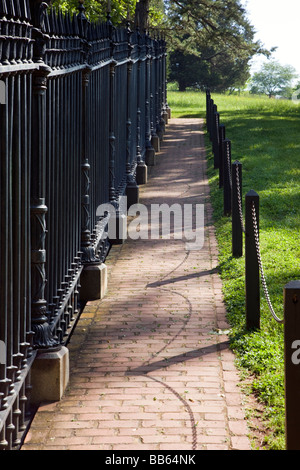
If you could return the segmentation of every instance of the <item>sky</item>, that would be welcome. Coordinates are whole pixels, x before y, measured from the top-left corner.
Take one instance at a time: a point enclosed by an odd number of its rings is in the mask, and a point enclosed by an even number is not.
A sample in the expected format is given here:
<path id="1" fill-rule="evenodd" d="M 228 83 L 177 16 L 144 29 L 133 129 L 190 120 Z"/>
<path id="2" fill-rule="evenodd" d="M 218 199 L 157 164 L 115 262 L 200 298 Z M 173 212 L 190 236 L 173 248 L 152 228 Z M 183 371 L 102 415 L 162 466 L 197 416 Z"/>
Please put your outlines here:
<path id="1" fill-rule="evenodd" d="M 277 45 L 277 51 L 272 54 L 272 57 L 282 65 L 290 65 L 294 67 L 300 78 L 300 29 L 299 25 L 300 19 L 300 0 L 241 0 L 242 5 L 246 8 L 248 17 L 256 32 L 255 40 L 260 40 L 267 49 Z M 262 63 L 267 59 L 263 56 L 253 61 L 251 72 L 254 72 L 260 69 Z"/>

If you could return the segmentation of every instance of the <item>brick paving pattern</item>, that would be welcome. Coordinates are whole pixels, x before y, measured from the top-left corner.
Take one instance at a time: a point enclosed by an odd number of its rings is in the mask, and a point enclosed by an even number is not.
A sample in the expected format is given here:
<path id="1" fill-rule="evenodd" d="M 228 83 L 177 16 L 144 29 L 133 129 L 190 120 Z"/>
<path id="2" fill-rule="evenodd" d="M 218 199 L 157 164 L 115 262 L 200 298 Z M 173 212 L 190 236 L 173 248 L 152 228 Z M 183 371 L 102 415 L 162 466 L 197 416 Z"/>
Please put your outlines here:
<path id="1" fill-rule="evenodd" d="M 251 450 L 245 417 L 244 398 L 239 387 L 239 377 L 234 365 L 234 357 L 228 346 L 226 311 L 222 296 L 222 283 L 217 272 L 218 254 L 209 196 L 203 135 L 200 119 L 170 119 L 163 144 L 147 185 L 140 188 L 140 202 L 150 208 L 150 204 L 205 204 L 205 243 L 200 251 L 188 251 L 184 239 L 127 240 L 125 244 L 113 247 L 107 260 L 109 273 L 108 292 L 103 300 L 88 303 L 83 313 L 70 343 L 71 367 L 70 385 L 60 403 L 41 404 L 21 450 Z"/>

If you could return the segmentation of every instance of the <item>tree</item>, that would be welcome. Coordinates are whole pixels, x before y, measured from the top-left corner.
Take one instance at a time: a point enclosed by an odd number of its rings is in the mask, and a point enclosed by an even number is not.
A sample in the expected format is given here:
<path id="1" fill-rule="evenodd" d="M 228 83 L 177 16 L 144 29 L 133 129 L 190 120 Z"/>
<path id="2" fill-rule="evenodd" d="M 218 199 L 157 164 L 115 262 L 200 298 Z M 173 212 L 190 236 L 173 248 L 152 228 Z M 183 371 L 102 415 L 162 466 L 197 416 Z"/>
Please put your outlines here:
<path id="1" fill-rule="evenodd" d="M 150 27 L 154 27 L 152 28 L 158 27 L 162 24 L 164 17 L 164 0 L 139 0 L 136 5 L 135 16 L 135 26 L 140 28 L 142 32 Z"/>
<path id="2" fill-rule="evenodd" d="M 170 55 L 169 80 L 173 81 L 177 81 L 180 91 L 184 91 L 187 87 L 195 87 L 204 90 L 208 88 L 214 92 L 221 92 L 228 89 L 243 87 L 245 83 L 250 77 L 250 69 L 248 59 L 244 59 L 224 53 L 209 60 L 204 60 L 192 54 L 186 54 L 179 50 L 174 50 Z M 208 50 L 203 50 L 204 55 L 209 54 Z"/>
<path id="3" fill-rule="evenodd" d="M 181 89 L 194 84 L 201 87 L 214 85 L 219 91 L 238 85 L 242 85 L 249 78 L 249 61 L 257 53 L 270 54 L 262 46 L 259 41 L 254 41 L 254 31 L 246 16 L 246 11 L 241 5 L 239 0 L 84 0 L 87 17 L 92 20 L 100 19 L 106 21 L 108 5 L 111 6 L 111 19 L 114 24 L 121 24 L 125 22 L 129 12 L 134 27 L 138 27 L 142 31 L 148 29 L 155 34 L 157 29 L 164 34 L 171 57 L 171 73 L 176 73 L 183 78 L 180 84 Z M 66 10 L 76 11 L 78 4 L 78 0 L 52 0 L 53 4 Z M 178 70 L 176 63 L 180 66 Z M 179 62 L 178 55 L 181 57 Z"/>
<path id="4" fill-rule="evenodd" d="M 255 73 L 252 78 L 250 92 L 253 93 L 258 93 L 267 94 L 270 98 L 275 95 L 279 95 L 284 96 L 292 87 L 292 82 L 297 76 L 295 69 L 291 66 L 288 65 L 284 66 L 280 65 L 277 61 L 273 60 L 263 64 L 260 71 Z"/>
<path id="5" fill-rule="evenodd" d="M 149 22 L 150 4 L 150 0 L 141 0 L 136 4 L 135 17 L 135 26 L 140 28 L 141 32 L 142 31 L 146 30 L 149 26 Z"/>
<path id="6" fill-rule="evenodd" d="M 129 16 L 134 23 L 136 28 L 138 26 L 142 31 L 152 25 L 154 27 L 158 25 L 158 23 L 162 22 L 164 9 L 164 0 L 84 0 L 85 14 L 89 20 L 99 20 L 106 21 L 108 10 L 110 10 L 111 20 L 115 25 L 123 23 Z M 69 11 L 73 13 L 77 11 L 79 0 L 52 0 L 51 5 L 61 8 L 64 11 Z"/>
<path id="7" fill-rule="evenodd" d="M 114 24 L 120 23 L 126 19 L 129 11 L 132 17 L 134 17 L 137 0 L 84 0 L 85 13 L 88 19 L 94 21 L 99 20 L 106 21 L 107 17 L 108 10 L 112 11 L 111 12 L 111 18 Z M 47 0 L 51 5 L 64 11 L 68 11 L 72 13 L 78 12 L 78 8 L 79 0 Z"/>
<path id="8" fill-rule="evenodd" d="M 170 58 L 171 64 L 171 73 L 170 78 L 175 79 L 175 71 L 177 66 L 178 77 L 177 81 L 184 77 L 179 88 L 184 89 L 185 85 L 192 86 L 195 82 L 201 87 L 215 85 L 220 91 L 236 85 L 240 86 L 245 83 L 249 77 L 249 61 L 256 54 L 264 54 L 268 56 L 270 52 L 264 49 L 260 41 L 254 41 L 254 30 L 246 15 L 246 11 L 241 5 L 239 0 L 227 0 L 223 1 L 217 0 L 175 0 L 166 2 L 167 20 L 165 24 L 165 32 L 167 36 L 171 52 Z M 178 61 L 178 55 L 182 57 Z"/>

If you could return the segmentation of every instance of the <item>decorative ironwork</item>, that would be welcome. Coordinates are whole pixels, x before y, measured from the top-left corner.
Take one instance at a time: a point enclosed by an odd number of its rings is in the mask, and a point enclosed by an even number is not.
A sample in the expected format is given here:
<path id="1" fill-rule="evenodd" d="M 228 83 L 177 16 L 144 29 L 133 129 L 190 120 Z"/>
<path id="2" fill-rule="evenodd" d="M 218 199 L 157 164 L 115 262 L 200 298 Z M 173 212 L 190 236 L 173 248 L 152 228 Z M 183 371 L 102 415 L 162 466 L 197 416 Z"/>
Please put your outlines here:
<path id="1" fill-rule="evenodd" d="M 86 19 L 84 4 L 80 2 L 77 14 L 63 13 L 42 0 L 0 0 L 0 78 L 5 97 L 0 103 L 0 159 L 1 211 L 0 226 L 1 248 L 0 281 L 2 290 L 0 324 L 0 340 L 5 349 L 5 363 L 0 361 L 0 449 L 11 449 L 20 446 L 20 433 L 24 432 L 30 409 L 30 368 L 38 351 L 59 348 L 68 341 L 82 307 L 80 296 L 80 280 L 82 271 L 87 264 L 104 262 L 110 247 L 107 213 L 97 217 L 97 208 L 107 202 L 113 203 L 118 216 L 120 198 L 130 185 L 136 186 L 136 170 L 139 165 L 145 165 L 145 154 L 165 108 L 164 41 L 151 38 L 147 33 L 130 30 L 129 19 L 126 26 L 116 28 L 112 25 L 109 8 L 106 23 L 90 22 Z"/>
<path id="2" fill-rule="evenodd" d="M 45 53 L 48 36 L 44 32 L 45 13 L 48 6 L 45 2 L 31 4 L 31 8 L 34 28 L 32 32 L 35 40 L 33 50 L 33 60 L 40 65 L 38 70 L 34 72 L 33 77 L 32 109 L 33 115 L 33 121 L 39 124 L 36 129 L 32 128 L 32 144 L 31 167 L 32 171 L 31 178 L 31 281 L 32 308 L 31 310 L 32 320 L 32 329 L 34 333 L 34 345 L 36 349 L 40 349 L 57 347 L 58 343 L 53 336 L 48 320 L 47 313 L 47 302 L 45 298 L 45 294 L 46 276 L 45 272 L 46 254 L 45 246 L 46 232 L 46 222 L 45 217 L 48 209 L 45 203 L 46 189 L 44 181 L 45 167 L 45 139 L 46 135 L 45 120 L 45 95 L 47 87 L 47 78 L 51 70 L 44 62 L 43 58 Z"/>

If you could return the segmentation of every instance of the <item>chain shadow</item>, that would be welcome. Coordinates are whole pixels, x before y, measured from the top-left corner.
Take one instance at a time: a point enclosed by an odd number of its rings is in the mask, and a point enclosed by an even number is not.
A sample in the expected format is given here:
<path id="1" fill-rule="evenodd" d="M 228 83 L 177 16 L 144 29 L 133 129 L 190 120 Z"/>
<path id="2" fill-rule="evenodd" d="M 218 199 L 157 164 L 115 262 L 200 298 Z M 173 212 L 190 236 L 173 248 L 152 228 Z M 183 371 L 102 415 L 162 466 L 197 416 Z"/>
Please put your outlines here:
<path id="1" fill-rule="evenodd" d="M 144 375 L 150 372 L 163 369 L 163 368 L 178 364 L 183 362 L 220 351 L 229 348 L 229 341 L 224 341 L 222 342 L 213 344 L 209 346 L 198 349 L 193 350 L 188 352 L 165 359 L 150 363 L 149 364 L 150 359 L 140 366 L 130 370 L 126 372 L 126 375 Z"/>
<path id="2" fill-rule="evenodd" d="M 197 426 L 194 414 L 191 405 L 172 387 L 166 383 L 152 376 L 147 374 L 154 371 L 163 369 L 163 368 L 205 355 L 225 349 L 229 347 L 229 341 L 225 341 L 220 343 L 214 344 L 204 348 L 198 349 L 166 359 L 154 362 L 149 364 L 149 361 L 134 369 L 127 371 L 125 375 L 128 376 L 143 376 L 148 379 L 160 384 L 175 396 L 183 405 L 189 416 L 189 418 L 192 436 L 192 449 L 193 451 L 197 450 Z"/>
<path id="3" fill-rule="evenodd" d="M 151 288 L 160 287 L 168 284 L 172 284 L 178 282 L 192 279 L 206 276 L 214 274 L 218 274 L 218 267 L 213 269 L 200 272 L 197 272 L 183 276 L 180 276 L 175 278 L 162 280 L 147 284 L 146 288 L 147 287 Z"/>

